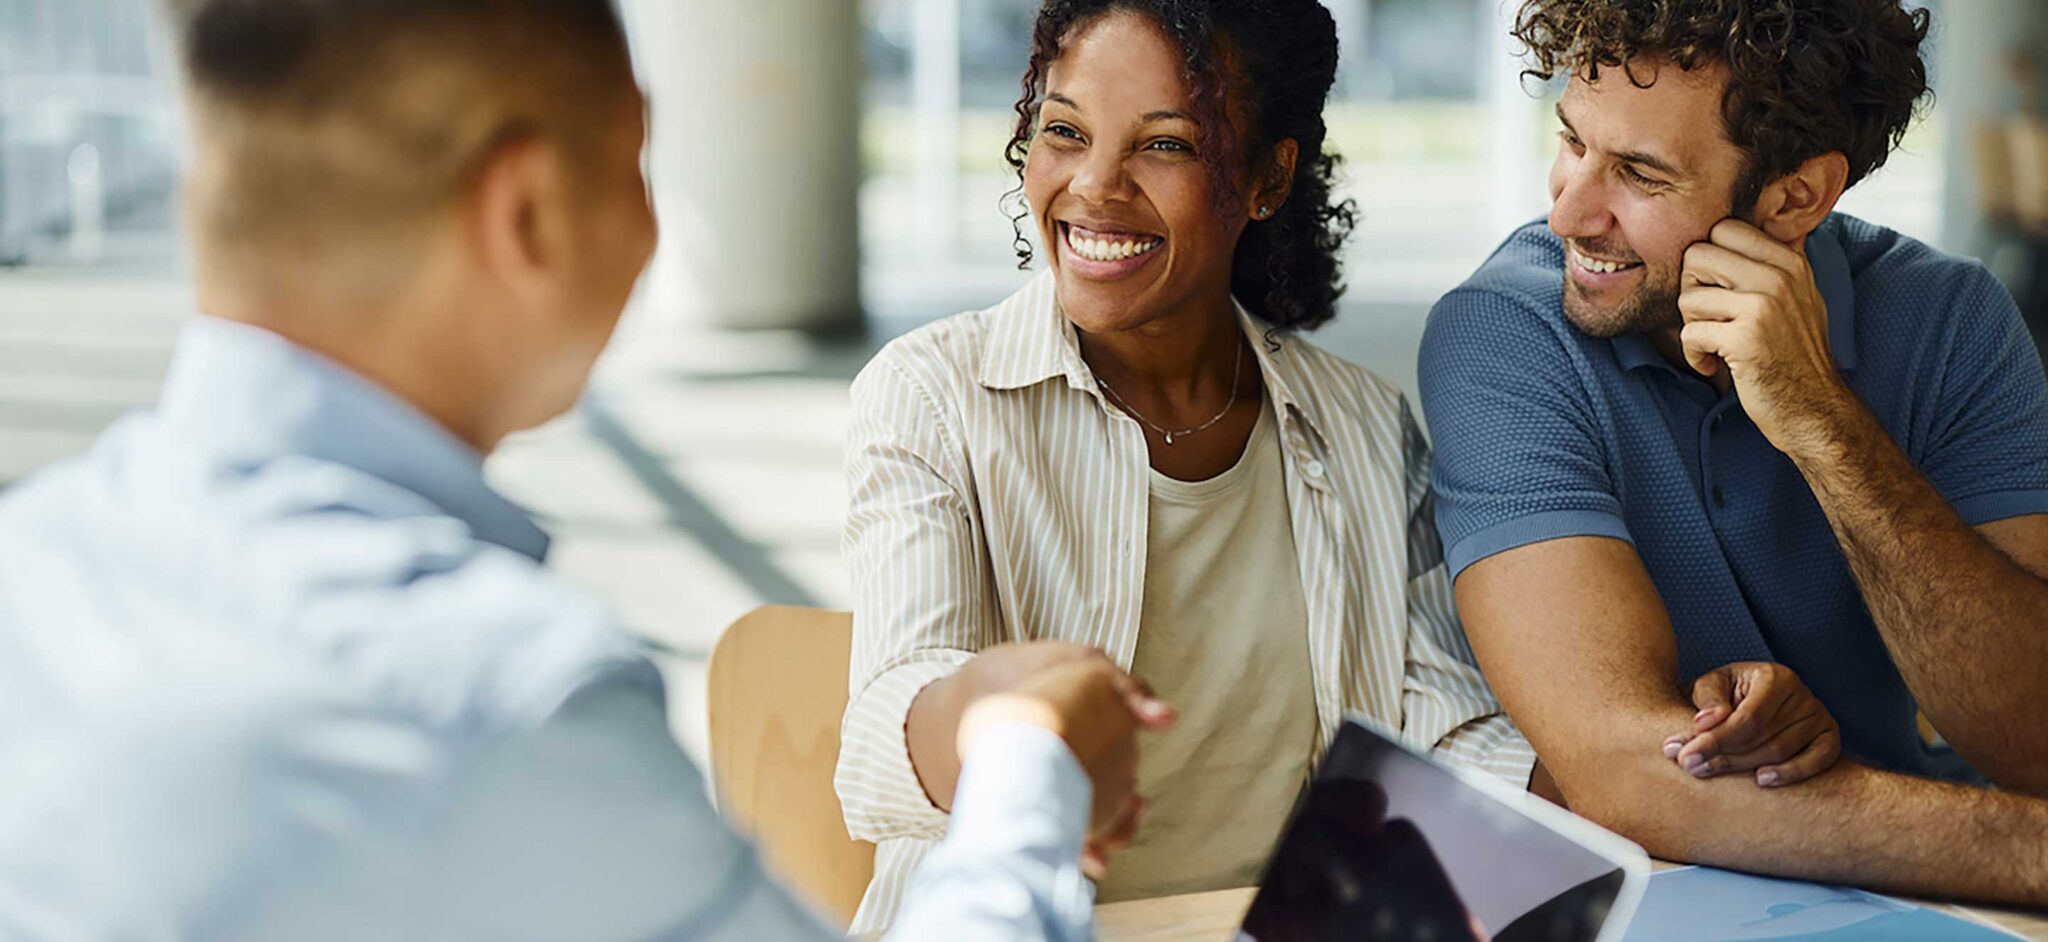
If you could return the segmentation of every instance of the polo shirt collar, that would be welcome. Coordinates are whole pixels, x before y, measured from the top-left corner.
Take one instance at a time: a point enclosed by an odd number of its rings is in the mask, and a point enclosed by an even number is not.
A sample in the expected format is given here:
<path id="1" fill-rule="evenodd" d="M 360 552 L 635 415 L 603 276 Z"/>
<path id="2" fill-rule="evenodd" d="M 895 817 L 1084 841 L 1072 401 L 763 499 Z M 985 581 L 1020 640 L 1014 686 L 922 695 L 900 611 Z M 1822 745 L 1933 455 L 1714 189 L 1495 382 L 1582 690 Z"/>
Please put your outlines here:
<path id="1" fill-rule="evenodd" d="M 1806 253 L 1827 310 L 1830 349 L 1837 368 L 1845 372 L 1855 371 L 1858 361 L 1856 338 L 1856 300 L 1853 277 L 1845 249 L 1841 243 L 1834 220 L 1831 218 L 1806 239 Z M 1611 339 L 1618 363 L 1627 371 L 1651 367 L 1678 373 L 1657 351 L 1645 334 L 1633 333 Z"/>

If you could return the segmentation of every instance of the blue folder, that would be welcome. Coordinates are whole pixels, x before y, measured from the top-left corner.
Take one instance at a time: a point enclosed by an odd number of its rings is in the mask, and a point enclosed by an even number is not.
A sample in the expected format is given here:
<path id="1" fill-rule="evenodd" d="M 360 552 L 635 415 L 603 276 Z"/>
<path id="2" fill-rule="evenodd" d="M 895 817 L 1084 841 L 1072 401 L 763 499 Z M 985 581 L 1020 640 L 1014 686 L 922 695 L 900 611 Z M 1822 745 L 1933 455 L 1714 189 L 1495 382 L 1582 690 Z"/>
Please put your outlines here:
<path id="1" fill-rule="evenodd" d="M 1857 889 L 1766 878 L 1703 867 L 1691 867 L 1655 873 L 1649 882 L 1646 894 L 1624 937 L 1624 942 L 1861 942 L 2013 942 L 2013 935 L 1911 903 Z"/>

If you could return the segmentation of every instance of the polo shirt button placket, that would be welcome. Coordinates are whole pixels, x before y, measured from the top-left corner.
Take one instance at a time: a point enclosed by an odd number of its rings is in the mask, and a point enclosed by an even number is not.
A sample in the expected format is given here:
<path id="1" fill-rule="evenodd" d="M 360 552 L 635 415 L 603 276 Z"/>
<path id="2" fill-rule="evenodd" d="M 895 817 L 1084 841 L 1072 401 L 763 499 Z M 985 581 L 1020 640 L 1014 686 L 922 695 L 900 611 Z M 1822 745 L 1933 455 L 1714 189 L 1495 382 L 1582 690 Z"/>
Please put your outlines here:
<path id="1" fill-rule="evenodd" d="M 1700 446 L 1702 451 L 1701 460 L 1704 465 L 1711 465 L 1711 456 L 1713 449 L 1712 437 L 1722 429 L 1726 415 L 1726 411 L 1716 411 L 1707 420 L 1707 429 Z M 1708 501 L 1712 509 L 1717 511 L 1725 509 L 1727 504 L 1726 492 L 1720 484 L 1710 483 L 1708 487 Z"/>

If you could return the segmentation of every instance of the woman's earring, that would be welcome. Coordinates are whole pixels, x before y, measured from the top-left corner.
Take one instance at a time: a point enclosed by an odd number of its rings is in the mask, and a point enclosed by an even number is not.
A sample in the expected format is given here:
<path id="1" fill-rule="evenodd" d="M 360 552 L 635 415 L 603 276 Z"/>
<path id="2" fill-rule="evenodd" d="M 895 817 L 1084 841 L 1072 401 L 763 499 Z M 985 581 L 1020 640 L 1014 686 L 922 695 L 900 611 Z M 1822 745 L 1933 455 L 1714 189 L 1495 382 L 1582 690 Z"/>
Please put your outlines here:
<path id="1" fill-rule="evenodd" d="M 1259 206 L 1257 214 L 1260 219 L 1268 218 L 1271 215 L 1272 211 L 1269 206 Z"/>

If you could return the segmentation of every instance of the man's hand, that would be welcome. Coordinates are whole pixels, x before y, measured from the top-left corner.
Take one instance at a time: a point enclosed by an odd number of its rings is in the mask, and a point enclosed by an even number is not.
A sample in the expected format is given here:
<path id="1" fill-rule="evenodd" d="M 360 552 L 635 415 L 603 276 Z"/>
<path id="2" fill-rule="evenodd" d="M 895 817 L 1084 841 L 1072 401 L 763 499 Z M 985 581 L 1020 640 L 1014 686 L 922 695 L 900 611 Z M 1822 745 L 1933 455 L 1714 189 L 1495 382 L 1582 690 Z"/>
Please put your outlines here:
<path id="1" fill-rule="evenodd" d="M 1686 361 L 1699 373 L 1710 378 L 1726 369 L 1747 415 L 1777 449 L 1793 456 L 1829 441 L 1836 414 L 1855 399 L 1835 367 L 1828 340 L 1828 313 L 1802 244 L 1786 245 L 1748 223 L 1728 218 L 1712 228 L 1708 241 L 1696 243 L 1685 252 L 1678 305 L 1685 321 L 1681 336 Z"/>
<path id="2" fill-rule="evenodd" d="M 1139 680 L 1129 676 L 1099 651 L 1079 646 L 1079 651 L 1029 651 L 1041 645 L 1020 645 L 988 651 L 1004 653 L 972 682 L 991 683 L 1001 678 L 1001 688 L 983 688 L 963 713 L 959 726 L 957 749 L 964 757 L 976 732 L 998 722 L 1021 722 L 1043 727 L 1064 739 L 1093 785 L 1090 838 L 1083 866 L 1098 880 L 1106 869 L 1108 855 L 1131 842 L 1143 817 L 1145 801 L 1135 793 L 1137 766 L 1136 732 L 1162 729 L 1172 724 L 1176 713 Z"/>
<path id="3" fill-rule="evenodd" d="M 959 772 L 958 740 L 961 719 L 967 708 L 988 695 L 1006 692 L 1050 667 L 1070 661 L 1108 661 L 1102 651 L 1086 645 L 1052 640 L 995 645 L 970 658 L 958 671 L 926 686 L 913 700 L 904 727 L 913 767 L 935 808 L 950 812 Z"/>
<path id="4" fill-rule="evenodd" d="M 1699 779 L 1734 772 L 1754 772 L 1758 786 L 1775 787 L 1802 782 L 1831 768 L 1840 756 L 1841 740 L 1839 728 L 1829 712 L 1788 667 L 1770 662 L 1746 662 L 1726 665 L 1695 680 L 1691 698 L 1698 709 L 1693 730 L 1666 739 L 1663 752 Z"/>

